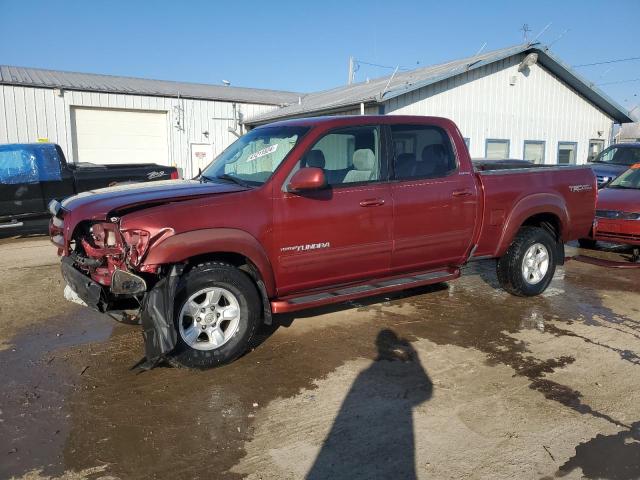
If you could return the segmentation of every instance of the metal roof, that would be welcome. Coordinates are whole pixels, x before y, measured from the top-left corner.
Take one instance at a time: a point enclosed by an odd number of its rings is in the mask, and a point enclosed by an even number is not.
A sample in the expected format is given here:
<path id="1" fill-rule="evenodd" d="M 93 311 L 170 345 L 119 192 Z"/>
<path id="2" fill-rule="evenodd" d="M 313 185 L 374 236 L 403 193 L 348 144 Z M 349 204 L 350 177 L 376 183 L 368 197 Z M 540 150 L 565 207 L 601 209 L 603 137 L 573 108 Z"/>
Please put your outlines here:
<path id="1" fill-rule="evenodd" d="M 60 71 L 12 66 L 0 65 L 0 84 L 73 90 L 111 93 L 177 97 L 212 100 L 216 100 L 273 105 L 280 105 L 297 102 L 299 94 L 291 92 L 261 89 L 169 81 L 95 74 Z"/>
<path id="2" fill-rule="evenodd" d="M 369 104 L 380 104 L 387 100 L 483 66 L 523 53 L 538 53 L 538 61 L 567 84 L 619 122 L 631 122 L 628 112 L 591 83 L 580 76 L 567 65 L 551 54 L 547 47 L 537 44 L 523 44 L 488 52 L 470 57 L 408 71 L 402 71 L 388 76 L 301 96 L 299 101 L 279 109 L 247 119 L 245 123 L 252 125 L 264 124 L 277 119 L 338 111 L 364 103 Z"/>

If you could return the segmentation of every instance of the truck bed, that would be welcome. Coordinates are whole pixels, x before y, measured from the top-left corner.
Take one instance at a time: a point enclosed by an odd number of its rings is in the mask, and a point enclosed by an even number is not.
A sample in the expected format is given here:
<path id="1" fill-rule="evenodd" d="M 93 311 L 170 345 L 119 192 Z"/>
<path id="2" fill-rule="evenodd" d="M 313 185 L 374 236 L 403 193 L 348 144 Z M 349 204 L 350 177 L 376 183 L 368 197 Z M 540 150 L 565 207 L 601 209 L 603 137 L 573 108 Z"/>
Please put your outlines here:
<path id="1" fill-rule="evenodd" d="M 597 192 L 596 180 L 592 170 L 587 166 L 565 165 L 533 165 L 522 167 L 506 167 L 502 165 L 492 169 L 475 170 L 485 193 L 482 209 L 482 228 L 474 257 L 492 257 L 501 256 L 507 248 L 502 240 L 511 234 L 504 225 L 521 225 L 514 218 L 520 216 L 527 218 L 536 214 L 534 203 L 553 205 L 559 218 L 566 219 L 568 227 L 563 233 L 563 239 L 567 241 L 588 236 L 592 226 Z"/>

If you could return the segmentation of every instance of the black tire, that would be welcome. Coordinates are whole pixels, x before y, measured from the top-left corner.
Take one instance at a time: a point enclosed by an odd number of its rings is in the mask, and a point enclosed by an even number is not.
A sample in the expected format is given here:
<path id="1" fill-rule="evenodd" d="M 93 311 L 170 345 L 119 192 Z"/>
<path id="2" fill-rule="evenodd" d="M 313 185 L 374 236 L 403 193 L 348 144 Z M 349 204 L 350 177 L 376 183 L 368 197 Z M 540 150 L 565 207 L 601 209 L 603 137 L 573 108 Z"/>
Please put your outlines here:
<path id="1" fill-rule="evenodd" d="M 170 361 L 186 367 L 202 369 L 217 367 L 231 362 L 243 354 L 252 340 L 260 323 L 261 309 L 260 299 L 256 288 L 249 276 L 234 266 L 219 262 L 209 262 L 197 266 L 188 272 L 181 280 L 176 293 L 174 316 L 174 321 L 177 334 L 177 344 Z M 220 287 L 232 293 L 236 298 L 240 308 L 240 317 L 238 329 L 234 335 L 221 346 L 212 350 L 199 350 L 188 345 L 181 336 L 178 323 L 182 320 L 179 317 L 182 308 L 191 295 L 207 287 Z"/>
<path id="2" fill-rule="evenodd" d="M 506 253 L 497 262 L 497 277 L 500 284 L 507 292 L 517 296 L 533 296 L 538 295 L 545 291 L 552 279 L 556 268 L 556 241 L 548 231 L 539 227 L 527 227 L 521 228 Z M 528 283 L 523 272 L 523 265 L 527 251 L 535 244 L 541 244 L 547 249 L 549 261 L 546 273 L 538 283 Z"/>
<path id="3" fill-rule="evenodd" d="M 596 247 L 598 241 L 591 239 L 586 238 L 582 238 L 578 240 L 579 247 L 587 249 L 592 249 Z"/>

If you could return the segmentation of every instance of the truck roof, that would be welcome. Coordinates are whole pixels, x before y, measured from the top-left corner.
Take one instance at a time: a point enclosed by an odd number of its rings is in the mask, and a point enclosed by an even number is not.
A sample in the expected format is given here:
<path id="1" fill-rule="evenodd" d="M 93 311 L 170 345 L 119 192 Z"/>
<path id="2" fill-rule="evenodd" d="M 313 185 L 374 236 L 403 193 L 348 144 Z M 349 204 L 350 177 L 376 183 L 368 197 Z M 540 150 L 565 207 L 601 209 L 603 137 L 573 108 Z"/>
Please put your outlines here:
<path id="1" fill-rule="evenodd" d="M 319 126 L 331 126 L 358 125 L 375 123 L 386 124 L 435 124 L 449 124 L 456 129 L 455 124 L 450 120 L 443 117 L 408 115 L 338 115 L 336 116 L 326 116 L 299 118 L 275 122 L 263 125 L 257 128 L 280 126 L 306 126 L 310 127 Z"/>

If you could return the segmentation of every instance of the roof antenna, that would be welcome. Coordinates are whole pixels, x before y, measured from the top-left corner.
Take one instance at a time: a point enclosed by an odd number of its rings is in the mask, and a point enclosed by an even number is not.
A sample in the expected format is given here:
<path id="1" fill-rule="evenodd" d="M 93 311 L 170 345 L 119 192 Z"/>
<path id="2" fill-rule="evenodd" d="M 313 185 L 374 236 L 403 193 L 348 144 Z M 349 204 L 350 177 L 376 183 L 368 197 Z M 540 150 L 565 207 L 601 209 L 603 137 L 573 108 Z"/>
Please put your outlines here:
<path id="1" fill-rule="evenodd" d="M 565 29 L 556 39 L 547 45 L 547 49 L 549 48 L 558 41 L 567 33 L 571 30 L 569 29 Z"/>
<path id="2" fill-rule="evenodd" d="M 525 24 L 521 25 L 523 26 L 519 29 L 523 32 L 523 43 L 528 43 L 528 33 L 532 31 L 529 27 L 529 25 L 525 23 Z"/>
<path id="3" fill-rule="evenodd" d="M 390 84 L 397 72 L 399 68 L 399 64 L 395 69 L 389 80 L 380 95 L 380 99 L 382 99 L 388 88 Z"/>
<path id="4" fill-rule="evenodd" d="M 528 43 L 531 44 L 536 43 L 536 41 L 542 34 L 548 30 L 548 29 L 552 24 L 552 22 L 549 22 L 538 34 L 531 42 Z"/>
<path id="5" fill-rule="evenodd" d="M 483 44 L 477 52 L 472 58 L 474 58 L 480 55 L 482 51 L 483 51 L 487 44 L 487 42 L 484 42 Z"/>

